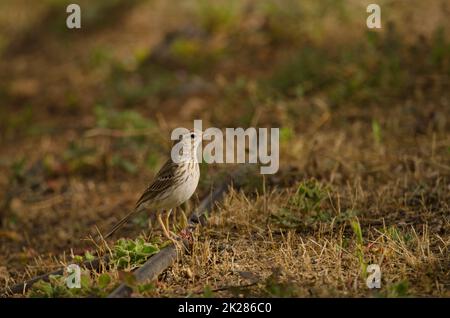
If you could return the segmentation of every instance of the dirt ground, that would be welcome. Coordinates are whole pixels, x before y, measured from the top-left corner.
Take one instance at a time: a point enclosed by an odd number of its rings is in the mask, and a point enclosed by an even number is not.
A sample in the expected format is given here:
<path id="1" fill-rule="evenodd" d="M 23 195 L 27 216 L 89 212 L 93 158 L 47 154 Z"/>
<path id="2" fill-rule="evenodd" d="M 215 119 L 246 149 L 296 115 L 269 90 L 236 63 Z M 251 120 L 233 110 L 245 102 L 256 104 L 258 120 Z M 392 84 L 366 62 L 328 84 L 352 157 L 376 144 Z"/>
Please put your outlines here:
<path id="1" fill-rule="evenodd" d="M 158 225 L 140 214 L 100 246 L 90 238 L 107 231 L 129 211 L 170 152 L 170 131 L 176 127 L 192 128 L 194 119 L 203 119 L 203 127 L 280 127 L 280 169 L 277 174 L 262 176 L 255 165 L 238 181 L 243 187 L 231 187 L 225 198 L 210 212 L 208 226 L 196 229 L 192 252 L 183 256 L 155 281 L 134 287 L 134 297 L 202 296 L 207 297 L 367 297 L 450 297 L 450 30 L 448 1 L 378 1 L 382 11 L 382 29 L 370 31 L 366 26 L 368 1 L 190 1 L 132 0 L 78 1 L 82 10 L 82 29 L 69 31 L 65 25 L 67 1 L 10 0 L 0 4 L 0 293 L 27 279 L 107 252 L 113 259 L 98 272 L 83 271 L 81 290 L 66 289 L 62 277 L 52 277 L 50 283 L 40 282 L 22 297 L 104 297 L 127 278 L 126 272 L 136 268 L 166 244 Z M 181 208 L 188 214 L 239 165 L 221 164 L 201 164 L 201 180 L 195 196 Z M 378 264 L 381 271 L 381 289 L 369 289 L 366 285 L 369 264 Z M 179 210 L 171 223 L 180 228 L 184 218 Z"/>

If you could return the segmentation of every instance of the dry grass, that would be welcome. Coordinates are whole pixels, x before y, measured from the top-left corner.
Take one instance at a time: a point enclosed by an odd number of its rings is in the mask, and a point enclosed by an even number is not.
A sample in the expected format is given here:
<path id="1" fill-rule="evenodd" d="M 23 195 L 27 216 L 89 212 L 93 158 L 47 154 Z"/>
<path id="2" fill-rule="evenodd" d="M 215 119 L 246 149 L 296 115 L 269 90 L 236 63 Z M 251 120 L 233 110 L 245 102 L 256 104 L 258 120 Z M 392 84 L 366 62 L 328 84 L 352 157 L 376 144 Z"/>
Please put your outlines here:
<path id="1" fill-rule="evenodd" d="M 281 127 L 280 172 L 265 178 L 250 169 L 241 190 L 233 189 L 211 214 L 208 227 L 196 230 L 192 252 L 182 257 L 155 282 L 136 287 L 134 296 L 192 296 L 357 297 L 450 296 L 450 213 L 450 142 L 449 102 L 450 47 L 447 2 L 435 0 L 426 4 L 382 1 L 384 29 L 368 33 L 364 26 L 366 0 L 345 3 L 299 5 L 297 1 L 273 2 L 186 2 L 176 9 L 165 1 L 136 1 L 124 7 L 99 0 L 83 34 L 67 33 L 58 26 L 60 5 L 53 1 L 36 5 L 30 17 L 18 19 L 18 24 L 0 30 L 0 75 L 0 100 L 0 289 L 67 264 L 100 253 L 110 253 L 116 262 L 121 245 L 131 256 L 129 264 L 105 263 L 99 273 L 84 272 L 82 290 L 69 292 L 59 278 L 54 278 L 51 285 L 40 284 L 25 296 L 104 296 L 122 281 L 129 279 L 126 273 L 147 257 L 144 246 L 163 247 L 160 230 L 151 226 L 144 214 L 129 223 L 119 235 L 130 239 L 142 234 L 144 241 L 109 241 L 97 247 L 89 238 L 110 228 L 130 207 L 167 156 L 169 131 L 176 126 L 191 126 L 193 119 L 202 118 L 205 127 Z M 184 209 L 190 211 L 233 166 L 204 165 L 198 193 Z M 367 289 L 365 266 L 376 263 L 382 268 L 382 289 Z M 15 0 L 7 17 L 0 14 L 0 27 L 32 2 Z M 35 46 L 28 46 L 27 33 L 36 36 Z M 114 22 L 103 19 L 114 12 Z M 405 27 L 404 21 L 421 21 Z"/>

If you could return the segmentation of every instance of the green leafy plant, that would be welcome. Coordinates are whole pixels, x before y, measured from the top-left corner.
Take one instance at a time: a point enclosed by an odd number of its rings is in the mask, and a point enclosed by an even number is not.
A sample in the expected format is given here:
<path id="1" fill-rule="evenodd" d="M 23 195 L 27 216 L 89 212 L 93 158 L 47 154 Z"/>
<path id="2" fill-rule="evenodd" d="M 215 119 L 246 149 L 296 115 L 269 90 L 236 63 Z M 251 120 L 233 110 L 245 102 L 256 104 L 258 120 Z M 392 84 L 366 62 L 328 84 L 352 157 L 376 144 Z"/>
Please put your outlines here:
<path id="1" fill-rule="evenodd" d="M 58 275 L 50 276 L 48 283 L 47 281 L 41 280 L 35 283 L 32 287 L 29 292 L 29 296 L 33 298 L 44 298 L 65 297 L 70 297 L 71 295 L 70 290 L 65 286 L 63 281 L 62 276 Z"/>
<path id="2" fill-rule="evenodd" d="M 137 285 L 137 289 L 140 294 L 143 294 L 148 293 L 154 290 L 155 289 L 155 285 L 152 283 L 148 283 L 146 284 L 141 284 Z"/>
<path id="3" fill-rule="evenodd" d="M 138 238 L 134 240 L 124 239 L 120 239 L 113 248 L 113 260 L 117 267 L 121 269 L 129 267 L 133 269 L 144 263 L 149 257 L 159 252 L 159 248 L 155 245 L 147 242 L 142 238 Z"/>
<path id="4" fill-rule="evenodd" d="M 102 289 L 105 289 L 110 284 L 112 280 L 110 275 L 107 273 L 102 273 L 98 278 L 98 287 Z"/>
<path id="5" fill-rule="evenodd" d="M 309 212 L 317 210 L 320 206 L 323 201 L 327 196 L 327 189 L 321 183 L 314 179 L 310 179 L 300 183 L 295 193 L 289 201 L 290 205 L 294 206 L 303 212 Z"/>
<path id="6" fill-rule="evenodd" d="M 88 261 L 93 261 L 95 258 L 94 254 L 93 256 L 91 252 L 87 251 L 85 253 L 85 259 Z"/>
<path id="7" fill-rule="evenodd" d="M 28 295 L 35 298 L 49 298 L 82 297 L 90 296 L 103 297 L 107 295 L 111 286 L 112 288 L 112 281 L 111 277 L 107 272 L 93 277 L 89 272 L 82 272 L 80 279 L 80 288 L 68 288 L 66 281 L 66 277 L 62 275 L 51 275 L 48 281 L 41 280 L 35 283 L 29 290 Z"/>

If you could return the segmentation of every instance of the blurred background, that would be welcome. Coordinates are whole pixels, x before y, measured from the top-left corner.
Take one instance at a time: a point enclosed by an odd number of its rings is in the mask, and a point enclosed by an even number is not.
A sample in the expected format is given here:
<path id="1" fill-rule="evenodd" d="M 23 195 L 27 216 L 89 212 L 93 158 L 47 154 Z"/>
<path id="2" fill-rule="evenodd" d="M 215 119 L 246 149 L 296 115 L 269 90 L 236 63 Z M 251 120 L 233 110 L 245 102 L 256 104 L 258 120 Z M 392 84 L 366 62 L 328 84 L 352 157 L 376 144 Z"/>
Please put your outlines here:
<path id="1" fill-rule="evenodd" d="M 66 26 L 66 6 L 73 1 L 57 0 L 1 0 L 0 5 L 0 281 L 17 281 L 57 267 L 56 259 L 65 253 L 82 253 L 89 243 L 80 239 L 96 233 L 95 226 L 104 231 L 131 207 L 146 184 L 167 158 L 171 129 L 182 126 L 191 128 L 195 119 L 202 119 L 204 127 L 279 127 L 281 132 L 280 173 L 268 178 L 270 188 L 286 189 L 306 178 L 315 178 L 339 189 L 343 205 L 354 206 L 349 194 L 359 193 L 361 220 L 386 219 L 387 223 L 427 224 L 449 242 L 448 212 L 450 160 L 450 37 L 450 2 L 443 0 L 380 0 L 382 29 L 368 29 L 366 7 L 371 1 L 354 0 L 342 1 L 332 0 L 310 1 L 284 0 L 246 1 L 80 0 L 82 29 L 69 30 Z M 210 189 L 212 182 L 231 167 L 219 165 L 211 167 L 202 166 L 203 177 L 194 204 Z M 144 217 L 127 226 L 124 233 L 134 235 L 146 227 Z M 254 189 L 262 189 L 260 174 L 248 179 Z"/>

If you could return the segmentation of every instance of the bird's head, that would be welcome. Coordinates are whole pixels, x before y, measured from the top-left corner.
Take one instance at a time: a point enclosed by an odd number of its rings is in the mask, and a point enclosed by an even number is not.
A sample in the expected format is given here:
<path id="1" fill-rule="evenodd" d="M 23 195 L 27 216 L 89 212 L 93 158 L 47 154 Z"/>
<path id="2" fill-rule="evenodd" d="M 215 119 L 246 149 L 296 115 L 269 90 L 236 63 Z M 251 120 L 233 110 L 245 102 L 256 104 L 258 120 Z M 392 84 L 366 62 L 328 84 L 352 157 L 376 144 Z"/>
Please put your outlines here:
<path id="1" fill-rule="evenodd" d="M 192 160 L 193 158 L 197 158 L 196 156 L 198 148 L 202 141 L 202 132 L 197 130 L 192 130 L 187 133 L 180 135 L 180 137 L 174 141 L 172 148 L 171 155 L 173 161 L 179 160 L 180 161 Z"/>

